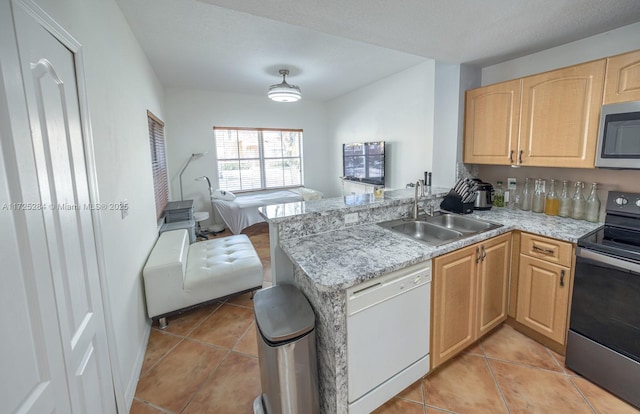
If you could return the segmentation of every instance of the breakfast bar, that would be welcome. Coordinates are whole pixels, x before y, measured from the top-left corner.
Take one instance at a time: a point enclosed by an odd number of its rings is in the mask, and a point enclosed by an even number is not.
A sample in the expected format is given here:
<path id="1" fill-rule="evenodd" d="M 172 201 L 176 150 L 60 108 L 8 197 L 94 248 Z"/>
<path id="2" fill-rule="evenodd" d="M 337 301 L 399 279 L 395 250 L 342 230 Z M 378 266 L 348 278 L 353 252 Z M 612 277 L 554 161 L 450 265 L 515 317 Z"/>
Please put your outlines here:
<path id="1" fill-rule="evenodd" d="M 489 231 L 438 246 L 431 246 L 380 226 L 379 222 L 406 217 L 413 202 L 412 190 L 397 190 L 384 195 L 383 199 L 357 200 L 351 203 L 341 198 L 265 207 L 262 211 L 270 226 L 279 237 L 277 246 L 287 258 L 293 278 L 283 281 L 277 273 L 283 268 L 275 268 L 274 277 L 277 282 L 294 283 L 307 296 L 316 314 L 318 362 L 321 406 L 322 411 L 328 413 L 350 413 L 348 378 L 348 363 L 347 290 L 352 287 L 413 266 L 430 263 L 431 259 L 515 230 L 575 243 L 579 237 L 597 228 L 600 224 L 504 208 L 474 212 L 470 217 L 502 225 Z M 446 191 L 436 190 L 423 201 L 437 205 Z M 346 224 L 350 214 L 357 214 L 358 223 Z M 328 230 L 330 222 L 334 227 Z"/>

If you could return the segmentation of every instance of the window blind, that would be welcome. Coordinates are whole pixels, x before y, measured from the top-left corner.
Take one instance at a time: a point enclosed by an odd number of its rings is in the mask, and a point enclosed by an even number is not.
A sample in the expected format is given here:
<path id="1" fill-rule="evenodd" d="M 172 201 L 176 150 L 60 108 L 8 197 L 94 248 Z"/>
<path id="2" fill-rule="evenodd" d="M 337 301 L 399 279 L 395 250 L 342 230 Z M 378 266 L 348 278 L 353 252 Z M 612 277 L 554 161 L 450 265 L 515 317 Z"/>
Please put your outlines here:
<path id="1" fill-rule="evenodd" d="M 164 134 L 164 123 L 149 111 L 147 111 L 148 119 L 149 138 L 152 164 L 152 170 L 154 185 L 156 215 L 158 219 L 162 216 L 165 208 L 168 202 L 169 195 L 168 186 L 168 180 L 165 145 Z"/>

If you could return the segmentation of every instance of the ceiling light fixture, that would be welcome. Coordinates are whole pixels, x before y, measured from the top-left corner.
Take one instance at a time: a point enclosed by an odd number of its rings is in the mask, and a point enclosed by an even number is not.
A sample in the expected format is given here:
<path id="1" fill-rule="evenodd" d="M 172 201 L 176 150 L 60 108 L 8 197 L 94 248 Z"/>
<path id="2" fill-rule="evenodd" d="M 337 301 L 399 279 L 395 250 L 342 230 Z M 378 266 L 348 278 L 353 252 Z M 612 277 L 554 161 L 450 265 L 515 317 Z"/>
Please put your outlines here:
<path id="1" fill-rule="evenodd" d="M 285 69 L 278 70 L 281 75 L 282 75 L 283 79 L 282 83 L 269 86 L 268 97 L 272 100 L 278 102 L 295 102 L 301 99 L 301 92 L 299 87 L 295 85 L 291 85 L 286 82 L 286 76 L 289 75 L 289 70 Z"/>

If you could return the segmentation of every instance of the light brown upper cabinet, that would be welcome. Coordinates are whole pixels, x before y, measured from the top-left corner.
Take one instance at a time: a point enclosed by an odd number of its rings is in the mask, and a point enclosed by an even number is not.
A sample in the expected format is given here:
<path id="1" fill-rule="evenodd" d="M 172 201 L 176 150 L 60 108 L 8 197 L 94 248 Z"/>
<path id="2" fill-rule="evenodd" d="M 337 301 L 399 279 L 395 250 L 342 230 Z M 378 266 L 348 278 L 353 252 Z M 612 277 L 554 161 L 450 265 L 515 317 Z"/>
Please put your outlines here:
<path id="1" fill-rule="evenodd" d="M 606 60 L 595 61 L 467 91 L 465 111 L 464 163 L 511 165 L 594 168 L 594 163 Z"/>
<path id="2" fill-rule="evenodd" d="M 518 165 L 593 168 L 594 164 L 606 60 L 600 60 L 586 63 L 523 78 L 522 93 L 520 143 L 518 157 Z"/>
<path id="3" fill-rule="evenodd" d="M 466 96 L 464 150 L 464 162 L 480 164 L 510 164 L 515 163 L 515 154 L 517 150 L 520 113 L 521 79 L 514 80 L 467 91 Z"/>
<path id="4" fill-rule="evenodd" d="M 640 50 L 631 52 L 607 58 L 607 65 L 605 81 L 604 98 L 603 103 L 608 104 L 632 101 L 640 101 Z"/>

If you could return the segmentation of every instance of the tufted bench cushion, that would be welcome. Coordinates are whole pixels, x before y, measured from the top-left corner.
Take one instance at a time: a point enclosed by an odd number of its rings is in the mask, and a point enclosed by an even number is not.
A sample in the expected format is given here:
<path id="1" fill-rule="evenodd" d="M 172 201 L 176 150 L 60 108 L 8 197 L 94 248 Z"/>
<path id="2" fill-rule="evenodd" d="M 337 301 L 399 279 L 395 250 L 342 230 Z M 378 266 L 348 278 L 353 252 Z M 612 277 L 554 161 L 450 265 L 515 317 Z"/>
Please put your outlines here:
<path id="1" fill-rule="evenodd" d="M 143 269 L 148 314 L 150 318 L 158 318 L 206 302 L 238 293 L 262 287 L 263 274 L 261 262 L 247 235 L 237 235 L 190 244 L 186 229 L 161 233 Z"/>
<path id="2" fill-rule="evenodd" d="M 262 284 L 262 265 L 252 244 L 246 235 L 236 235 L 195 243 L 190 245 L 188 256 L 184 291 L 189 292 L 196 292 L 202 289 L 206 289 L 213 281 L 224 286 L 231 292 L 237 292 Z"/>

